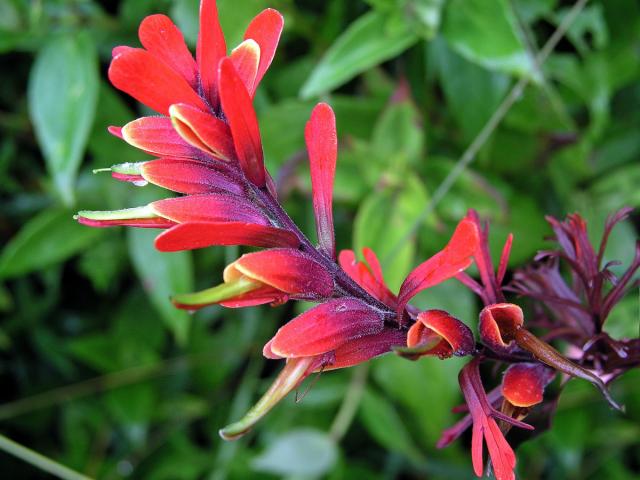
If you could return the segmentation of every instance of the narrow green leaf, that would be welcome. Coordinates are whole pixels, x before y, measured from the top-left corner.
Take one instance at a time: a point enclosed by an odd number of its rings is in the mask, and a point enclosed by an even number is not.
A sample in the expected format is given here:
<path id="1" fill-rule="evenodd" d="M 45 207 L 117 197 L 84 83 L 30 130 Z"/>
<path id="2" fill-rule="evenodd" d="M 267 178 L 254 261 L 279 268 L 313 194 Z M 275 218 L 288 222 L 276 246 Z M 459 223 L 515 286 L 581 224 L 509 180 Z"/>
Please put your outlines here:
<path id="1" fill-rule="evenodd" d="M 99 229 L 90 228 L 77 224 L 72 218 L 73 212 L 65 209 L 50 209 L 42 212 L 28 221 L 12 240 L 4 248 L 0 256 L 0 278 L 10 278 L 26 274 L 52 265 L 65 260 L 92 245 L 103 232 Z"/>
<path id="2" fill-rule="evenodd" d="M 374 11 L 365 14 L 351 24 L 329 49 L 301 90 L 301 96 L 306 99 L 329 91 L 343 84 L 365 70 L 399 54 L 417 41 L 418 36 L 406 21 L 395 21 L 399 18 Z"/>
<path id="3" fill-rule="evenodd" d="M 442 28 L 444 37 L 455 50 L 468 59 L 493 70 L 501 71 L 521 76 L 531 75 L 533 68 L 533 60 L 527 52 L 519 35 L 515 16 L 507 0 L 451 0 L 447 3 Z"/>
<path id="4" fill-rule="evenodd" d="M 445 42 L 438 38 L 429 44 L 429 59 L 434 61 L 439 74 L 440 84 L 443 88 L 448 106 L 455 119 L 462 129 L 466 139 L 472 139 L 487 122 L 505 95 L 510 83 L 508 76 L 502 73 L 491 71 L 470 61 L 451 50 Z"/>
<path id="5" fill-rule="evenodd" d="M 410 459 L 417 462 L 422 458 L 419 450 L 412 439 L 403 421 L 390 400 L 386 400 L 371 389 L 367 389 L 362 399 L 359 415 L 362 422 L 372 437 L 382 446 L 392 451 L 404 454 Z"/>
<path id="6" fill-rule="evenodd" d="M 66 205 L 71 205 L 74 200 L 74 182 L 85 148 L 94 117 L 98 88 L 97 56 L 91 37 L 85 32 L 73 32 L 55 37 L 40 50 L 30 73 L 28 96 L 30 114 L 38 141 L 56 189 Z"/>

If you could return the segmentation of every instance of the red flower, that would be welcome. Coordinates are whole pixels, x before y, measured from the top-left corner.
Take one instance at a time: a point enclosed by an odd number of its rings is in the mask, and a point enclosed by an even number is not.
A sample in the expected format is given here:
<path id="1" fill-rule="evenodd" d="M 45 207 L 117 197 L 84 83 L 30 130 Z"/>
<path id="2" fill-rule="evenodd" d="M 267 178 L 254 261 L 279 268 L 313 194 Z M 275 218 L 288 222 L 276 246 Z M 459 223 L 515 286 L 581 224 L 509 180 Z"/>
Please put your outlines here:
<path id="1" fill-rule="evenodd" d="M 496 419 L 511 425 L 526 429 L 532 429 L 533 427 L 504 414 L 493 407 L 483 387 L 479 371 L 479 359 L 476 357 L 460 371 L 459 381 L 470 415 L 470 419 L 473 425 L 472 434 L 472 460 L 475 473 L 480 478 L 483 474 L 483 440 L 486 444 L 495 475 L 498 480 L 511 480 L 515 478 L 514 471 L 516 460 L 514 452 L 504 437 L 497 423 Z M 455 439 L 461 432 L 459 428 L 454 427 L 455 432 L 445 432 L 438 446 L 443 447 Z"/>
<path id="2" fill-rule="evenodd" d="M 464 218 L 457 227 L 448 246 L 411 272 L 396 297 L 385 284 L 378 260 L 370 249 L 363 251 L 369 266 L 356 262 L 353 252 L 342 252 L 337 266 L 332 209 L 332 193 L 337 155 L 336 119 L 330 106 L 321 103 L 314 108 L 304 132 L 309 156 L 318 247 L 314 246 L 286 214 L 276 197 L 274 185 L 265 169 L 260 133 L 251 99 L 272 60 L 283 25 L 282 16 L 273 10 L 265 10 L 250 23 L 243 43 L 228 55 L 214 0 L 201 1 L 200 32 L 194 61 L 175 25 L 166 16 L 154 15 L 143 20 L 138 34 L 143 48 L 115 47 L 108 75 L 114 85 L 161 114 L 157 117 L 141 117 L 120 128 L 112 126 L 109 131 L 130 144 L 159 158 L 148 162 L 115 165 L 109 169 L 114 178 L 140 185 L 152 183 L 184 195 L 156 201 L 144 206 L 116 211 L 79 211 L 78 222 L 97 227 L 119 225 L 166 229 L 155 240 L 155 246 L 162 251 L 193 249 L 216 245 L 248 245 L 270 249 L 243 255 L 224 270 L 223 283 L 199 292 L 174 296 L 173 301 L 180 308 L 194 309 L 212 304 L 239 307 L 268 303 L 275 305 L 294 299 L 318 302 L 316 306 L 282 326 L 264 348 L 265 357 L 286 360 L 286 365 L 272 386 L 244 418 L 221 431 L 223 438 L 234 438 L 242 434 L 312 372 L 352 366 L 405 345 L 419 348 L 435 344 L 418 354 L 434 354 L 442 357 L 472 353 L 475 344 L 469 328 L 441 310 L 420 314 L 407 303 L 418 292 L 452 277 L 470 265 L 479 240 L 475 222 Z"/>

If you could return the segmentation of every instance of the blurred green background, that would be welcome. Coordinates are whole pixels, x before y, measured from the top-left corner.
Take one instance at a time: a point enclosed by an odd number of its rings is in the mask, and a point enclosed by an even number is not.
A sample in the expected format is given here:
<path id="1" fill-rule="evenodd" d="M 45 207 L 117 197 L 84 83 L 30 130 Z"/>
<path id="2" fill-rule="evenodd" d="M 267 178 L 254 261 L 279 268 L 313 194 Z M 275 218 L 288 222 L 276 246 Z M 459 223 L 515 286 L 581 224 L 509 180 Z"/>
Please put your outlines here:
<path id="1" fill-rule="evenodd" d="M 163 12 L 175 19 L 192 48 L 197 34 L 198 0 L 0 0 L 0 315 L 0 433 L 87 475 L 103 479 L 388 478 L 472 479 L 467 435 L 444 451 L 434 449 L 441 430 L 459 418 L 449 410 L 461 401 L 456 378 L 462 361 L 429 359 L 413 363 L 389 355 L 360 368 L 323 374 L 299 404 L 290 396 L 249 435 L 236 443 L 223 443 L 216 430 L 239 417 L 264 390 L 281 364 L 261 358 L 261 347 L 279 326 L 305 307 L 301 305 L 228 310 L 212 306 L 193 315 L 172 308 L 168 296 L 219 283 L 223 267 L 242 252 L 233 247 L 161 255 L 151 247 L 155 231 L 85 228 L 71 220 L 77 209 L 113 209 L 142 204 L 167 194 L 152 187 L 140 188 L 91 173 L 92 169 L 145 158 L 142 153 L 106 133 L 107 125 L 121 125 L 148 111 L 110 86 L 105 75 L 113 45 L 137 45 L 136 27 L 147 14 Z M 361 1 L 219 0 L 220 15 L 230 46 L 237 44 L 250 18 L 267 6 L 278 8 L 287 21 L 278 54 L 256 97 L 268 167 L 278 180 L 287 210 L 304 230 L 313 236 L 313 218 L 302 128 L 315 101 L 329 101 L 336 111 L 341 144 L 334 192 L 338 248 L 372 247 L 381 258 L 388 281 L 394 290 L 412 267 L 442 247 L 455 224 L 471 206 L 491 221 L 496 250 L 509 232 L 515 233 L 512 269 L 548 246 L 544 215 L 580 211 L 597 239 L 607 214 L 625 205 L 640 206 L 640 7 L 637 0 L 588 1 L 540 69 L 534 59 L 574 5 L 560 0 L 377 0 Z M 564 392 L 552 429 L 518 448 L 518 476 L 529 479 L 628 479 L 640 477 L 640 373 L 636 369 L 614 384 L 613 395 L 627 405 L 627 415 L 614 414 L 590 386 L 573 381 Z M 444 307 L 473 326 L 479 307 L 475 297 L 452 280 L 416 298 L 418 307 Z M 447 190 L 438 189 L 514 85 L 525 78 L 529 84 L 480 147 L 471 164 Z M 616 338 L 638 335 L 639 297 L 624 300 L 610 319 L 609 332 Z M 617 228 L 606 258 L 630 262 L 639 226 L 637 215 Z M 34 468 L 0 451 L 1 478 L 46 478 Z M 487 387 L 497 381 L 486 372 Z"/>

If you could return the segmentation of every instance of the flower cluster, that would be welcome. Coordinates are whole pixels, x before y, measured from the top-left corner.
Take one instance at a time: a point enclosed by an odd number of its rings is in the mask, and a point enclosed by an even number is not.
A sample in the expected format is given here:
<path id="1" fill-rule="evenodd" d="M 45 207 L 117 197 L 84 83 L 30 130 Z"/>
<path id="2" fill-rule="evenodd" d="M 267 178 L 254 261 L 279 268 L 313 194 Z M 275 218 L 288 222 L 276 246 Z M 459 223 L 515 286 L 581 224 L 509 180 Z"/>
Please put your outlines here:
<path id="1" fill-rule="evenodd" d="M 542 401 L 544 389 L 557 371 L 593 382 L 615 406 L 601 377 L 584 364 L 573 362 L 525 329 L 522 309 L 506 302 L 502 287 L 512 238 L 508 239 L 496 274 L 488 253 L 487 232 L 473 211 L 460 221 L 446 247 L 411 271 L 396 294 L 386 286 L 376 253 L 365 248 L 360 262 L 352 250 L 336 251 L 332 210 L 332 192 L 338 148 L 335 117 L 329 105 L 320 102 L 313 110 L 305 129 L 318 242 L 315 246 L 292 221 L 278 201 L 273 180 L 265 169 L 259 125 L 253 105 L 254 93 L 272 61 L 283 27 L 283 17 L 269 8 L 252 20 L 240 45 L 228 53 L 214 0 L 201 0 L 200 28 L 194 60 L 176 26 L 164 14 L 145 17 L 138 32 L 142 48 L 115 47 L 108 75 L 113 85 L 160 114 L 139 118 L 121 127 L 109 127 L 110 132 L 133 146 L 158 158 L 150 161 L 115 165 L 109 169 L 114 178 L 140 185 L 151 183 L 180 194 L 139 207 L 113 211 L 80 211 L 76 218 L 82 224 L 97 227 L 120 225 L 162 229 L 154 244 L 161 251 L 189 250 L 217 245 L 238 245 L 265 248 L 243 255 L 225 268 L 222 283 L 202 291 L 177 295 L 172 300 L 177 307 L 192 310 L 214 304 L 232 308 L 268 304 L 275 306 L 291 300 L 315 301 L 316 305 L 282 326 L 262 349 L 266 358 L 285 360 L 285 366 L 268 391 L 241 420 L 220 430 L 225 440 L 241 436 L 311 373 L 352 366 L 391 351 L 406 358 L 474 356 L 458 377 L 469 415 L 443 435 L 440 446 L 450 443 L 472 425 L 472 458 L 476 474 L 483 474 L 482 442 L 484 438 L 497 479 L 514 478 L 515 456 L 504 436 L 510 427 L 534 428 L 522 421 L 531 407 Z M 486 307 L 480 315 L 479 333 L 483 344 L 476 344 L 473 332 L 464 323 L 442 310 L 420 311 L 409 303 L 417 293 L 455 276 L 480 296 Z M 557 269 L 549 272 L 521 273 L 514 284 L 521 293 L 542 296 L 555 306 L 581 310 L 568 286 L 558 286 Z M 480 363 L 489 360 L 508 364 L 501 387 L 486 394 L 480 375 Z M 617 286 L 604 297 L 594 298 L 601 322 L 622 292 Z M 585 263 L 582 244 L 564 256 L 577 265 Z M 463 272 L 475 259 L 481 277 L 480 284 Z M 593 343 L 584 358 L 596 362 Z M 547 291 L 562 287 L 562 299 Z M 560 240 L 564 248 L 571 241 L 565 232 Z M 611 277 L 606 271 L 598 279 L 602 282 Z M 579 317 L 567 316 L 568 322 L 581 321 Z M 584 334 L 602 332 L 598 326 Z M 629 282 L 627 275 L 618 284 Z"/>

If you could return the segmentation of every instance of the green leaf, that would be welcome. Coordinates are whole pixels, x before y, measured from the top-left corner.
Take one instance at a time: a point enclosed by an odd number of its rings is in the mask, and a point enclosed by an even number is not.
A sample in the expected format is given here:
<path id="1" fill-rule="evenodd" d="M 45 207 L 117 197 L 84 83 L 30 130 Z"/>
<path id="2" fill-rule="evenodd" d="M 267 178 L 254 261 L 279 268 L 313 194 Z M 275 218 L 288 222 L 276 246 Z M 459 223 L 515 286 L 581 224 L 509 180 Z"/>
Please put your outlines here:
<path id="1" fill-rule="evenodd" d="M 152 243 L 159 232 L 151 229 L 128 229 L 127 234 L 129 250 L 137 274 L 152 302 L 179 344 L 185 344 L 189 330 L 190 318 L 188 313 L 174 307 L 170 300 L 172 294 L 190 292 L 193 288 L 193 276 L 191 256 L 189 252 L 179 252 L 165 253 L 157 251 Z"/>
<path id="2" fill-rule="evenodd" d="M 446 43 L 438 39 L 430 44 L 430 58 L 436 61 L 441 85 L 444 91 L 447 103 L 455 119 L 462 129 L 465 139 L 472 139 L 487 122 L 504 97 L 509 86 L 509 77 L 502 73 L 491 71 L 468 60 L 451 50 Z"/>
<path id="3" fill-rule="evenodd" d="M 369 247 L 375 252 L 382 263 L 386 281 L 392 290 L 396 292 L 411 267 L 415 250 L 415 238 L 407 236 L 413 224 L 419 216 L 423 207 L 427 202 L 427 193 L 418 178 L 414 176 L 408 176 L 402 185 L 371 194 L 361 205 L 356 217 L 354 227 L 354 247 L 358 256 L 363 247 Z"/>
<path id="4" fill-rule="evenodd" d="M 458 402 L 459 390 L 457 375 L 460 368 L 467 360 L 454 357 L 443 361 L 436 358 L 428 357 L 412 362 L 394 355 L 389 355 L 376 361 L 373 365 L 372 375 L 376 382 L 388 395 L 394 399 L 396 405 L 406 407 L 410 413 L 410 418 L 414 418 L 414 425 L 421 430 L 421 440 L 423 445 L 431 447 L 435 444 L 443 429 L 449 427 L 454 421 L 454 417 L 451 413 L 452 406 Z"/>
<path id="5" fill-rule="evenodd" d="M 46 161 L 47 167 L 59 194 L 66 205 L 71 205 L 74 200 L 74 183 L 77 171 L 83 156 L 89 133 L 93 122 L 98 91 L 98 76 L 96 51 L 90 36 L 84 32 L 75 32 L 57 36 L 47 43 L 38 54 L 30 74 L 28 93 L 30 115 L 34 126 L 37 139 Z"/>
<path id="6" fill-rule="evenodd" d="M 399 54 L 417 41 L 418 36 L 405 21 L 395 21 L 399 18 L 375 11 L 371 11 L 362 16 L 349 26 L 346 30 L 327 51 L 324 57 L 316 67 L 302 89 L 300 94 L 304 98 L 309 98 L 329 91 L 343 84 L 365 70 Z"/>
<path id="7" fill-rule="evenodd" d="M 0 278 L 12 278 L 45 268 L 63 261 L 94 244 L 103 233 L 101 230 L 79 225 L 72 217 L 74 212 L 64 209 L 49 209 L 42 212 L 28 221 L 11 241 L 4 248 L 0 257 Z"/>
<path id="8" fill-rule="evenodd" d="M 397 162 L 401 164 L 418 161 L 422 153 L 422 148 L 424 140 L 423 127 L 416 108 L 409 99 L 393 103 L 383 112 L 376 125 L 373 133 L 372 146 L 373 150 L 379 156 L 384 159 L 387 165 Z"/>
<path id="9" fill-rule="evenodd" d="M 517 20 L 507 0 L 450 0 L 446 7 L 442 29 L 444 37 L 452 48 L 469 60 L 491 69 L 522 76 L 530 75 L 533 70 L 533 60 L 528 54 L 518 33 Z"/>
<path id="10" fill-rule="evenodd" d="M 337 447 L 333 441 L 326 433 L 311 429 L 297 429 L 286 433 L 270 442 L 268 448 L 260 455 L 253 460 L 252 467 L 257 471 L 280 475 L 320 476 L 328 472 L 333 466 L 337 459 Z"/>
<path id="11" fill-rule="evenodd" d="M 271 5 L 263 0 L 244 0 L 240 2 L 233 0 L 218 0 L 217 5 L 219 17 L 226 39 L 226 43 L 229 50 L 233 49 L 242 41 L 243 35 L 250 21 L 265 8 Z M 183 33 L 187 41 L 192 45 L 196 44 L 199 25 L 199 0 L 174 0 L 171 11 L 171 15 Z"/>
<path id="12" fill-rule="evenodd" d="M 359 412 L 361 420 L 365 427 L 374 439 L 382 446 L 391 451 L 402 453 L 412 460 L 417 462 L 421 460 L 421 454 L 412 439 L 403 421 L 389 399 L 388 401 L 370 389 L 367 389 L 362 399 Z"/>

